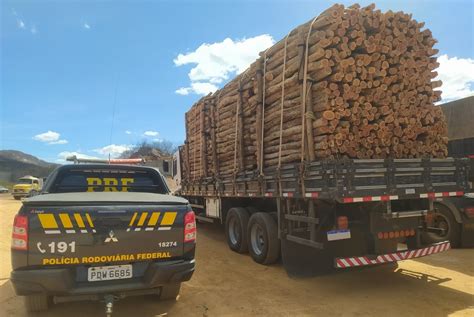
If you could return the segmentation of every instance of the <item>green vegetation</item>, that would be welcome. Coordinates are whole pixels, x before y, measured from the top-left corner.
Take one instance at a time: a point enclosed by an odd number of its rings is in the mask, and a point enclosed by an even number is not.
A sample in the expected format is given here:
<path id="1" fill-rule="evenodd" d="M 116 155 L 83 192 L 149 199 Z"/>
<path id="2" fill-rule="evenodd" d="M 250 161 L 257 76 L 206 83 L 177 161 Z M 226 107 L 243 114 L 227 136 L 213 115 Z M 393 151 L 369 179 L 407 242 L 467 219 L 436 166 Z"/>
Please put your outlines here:
<path id="1" fill-rule="evenodd" d="M 11 190 L 13 188 L 14 184 L 14 183 L 8 181 L 2 180 L 0 180 L 0 186 L 6 187 L 7 188 Z"/>

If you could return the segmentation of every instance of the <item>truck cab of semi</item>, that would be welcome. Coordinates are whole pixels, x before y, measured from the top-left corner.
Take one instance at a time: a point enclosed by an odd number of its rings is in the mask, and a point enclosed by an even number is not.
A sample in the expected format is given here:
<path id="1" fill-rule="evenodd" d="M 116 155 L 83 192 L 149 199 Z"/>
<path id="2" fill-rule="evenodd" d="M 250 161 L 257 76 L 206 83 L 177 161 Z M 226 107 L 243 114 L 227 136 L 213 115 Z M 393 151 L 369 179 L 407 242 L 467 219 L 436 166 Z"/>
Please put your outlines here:
<path id="1" fill-rule="evenodd" d="M 13 188 L 12 194 L 15 199 L 18 200 L 24 197 L 25 197 L 36 194 L 36 193 L 40 192 L 42 188 L 43 182 L 42 178 L 39 178 L 31 176 L 24 176 L 19 179 L 16 183 Z"/>

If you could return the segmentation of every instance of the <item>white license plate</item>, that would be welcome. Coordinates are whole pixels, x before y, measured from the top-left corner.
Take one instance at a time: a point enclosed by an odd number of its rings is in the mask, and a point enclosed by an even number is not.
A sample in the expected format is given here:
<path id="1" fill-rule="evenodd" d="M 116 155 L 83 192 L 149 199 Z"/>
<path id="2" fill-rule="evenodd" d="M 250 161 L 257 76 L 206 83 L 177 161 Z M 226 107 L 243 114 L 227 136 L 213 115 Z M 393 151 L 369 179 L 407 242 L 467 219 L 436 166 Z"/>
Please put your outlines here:
<path id="1" fill-rule="evenodd" d="M 132 265 L 119 265 L 115 266 L 92 267 L 88 268 L 88 281 L 92 282 L 95 281 L 101 281 L 112 280 L 132 278 L 133 274 L 132 273 Z"/>

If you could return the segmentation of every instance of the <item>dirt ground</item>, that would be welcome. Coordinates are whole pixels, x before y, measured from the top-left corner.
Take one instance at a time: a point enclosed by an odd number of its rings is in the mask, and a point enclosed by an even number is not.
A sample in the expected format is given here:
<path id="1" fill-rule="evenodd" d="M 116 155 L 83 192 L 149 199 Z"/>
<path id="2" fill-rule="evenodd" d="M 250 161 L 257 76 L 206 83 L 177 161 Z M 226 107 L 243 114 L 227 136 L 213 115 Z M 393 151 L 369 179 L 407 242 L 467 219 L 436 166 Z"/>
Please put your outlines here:
<path id="1" fill-rule="evenodd" d="M 416 260 L 411 260 L 399 263 L 398 269 L 379 267 L 355 271 L 346 271 L 320 277 L 297 279 L 289 278 L 280 264 L 268 267 L 255 264 L 250 257 L 231 252 L 226 245 L 222 228 L 215 225 L 205 224 L 198 227 L 197 266 L 193 279 L 183 285 L 178 302 L 159 302 L 152 296 L 128 298 L 118 302 L 114 308 L 114 316 L 321 316 L 474 316 L 474 249 L 451 250 L 447 252 Z M 0 197 L 0 282 L 0 316 L 28 316 L 21 299 L 15 295 L 9 280 L 10 268 L 10 239 L 12 219 L 21 204 L 3 193 Z M 38 314 L 34 316 L 103 316 L 103 304 L 98 302 L 75 302 L 55 305 L 48 313 Z"/>

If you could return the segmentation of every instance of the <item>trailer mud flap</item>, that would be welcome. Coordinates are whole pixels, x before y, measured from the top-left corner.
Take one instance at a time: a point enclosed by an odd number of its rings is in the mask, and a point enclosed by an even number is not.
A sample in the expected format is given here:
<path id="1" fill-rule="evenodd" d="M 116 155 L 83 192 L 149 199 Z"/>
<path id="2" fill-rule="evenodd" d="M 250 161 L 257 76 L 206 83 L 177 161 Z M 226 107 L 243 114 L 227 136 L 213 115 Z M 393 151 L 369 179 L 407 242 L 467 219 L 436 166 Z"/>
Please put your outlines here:
<path id="1" fill-rule="evenodd" d="M 283 265 L 288 275 L 296 277 L 307 277 L 320 275 L 329 273 L 334 270 L 333 263 L 333 255 L 327 250 L 320 250 L 284 239 L 281 239 L 281 252 Z"/>

